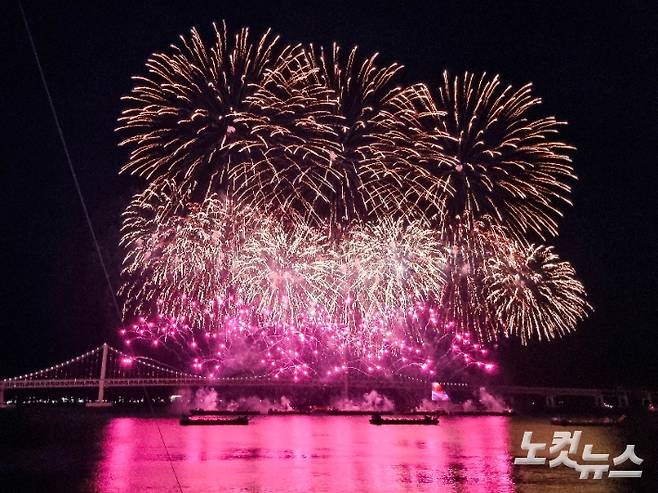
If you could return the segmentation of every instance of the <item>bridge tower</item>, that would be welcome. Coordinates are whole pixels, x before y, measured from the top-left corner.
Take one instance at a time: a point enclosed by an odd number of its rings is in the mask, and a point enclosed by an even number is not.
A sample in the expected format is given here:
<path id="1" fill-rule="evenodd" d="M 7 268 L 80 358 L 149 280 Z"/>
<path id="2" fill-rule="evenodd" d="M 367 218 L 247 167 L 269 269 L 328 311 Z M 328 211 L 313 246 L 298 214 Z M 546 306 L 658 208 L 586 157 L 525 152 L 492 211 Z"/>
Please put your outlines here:
<path id="1" fill-rule="evenodd" d="M 111 407 L 112 403 L 104 400 L 104 396 L 105 384 L 107 368 L 108 344 L 104 343 L 102 347 L 102 356 L 100 374 L 99 379 L 98 396 L 96 401 L 86 403 L 86 407 Z"/>

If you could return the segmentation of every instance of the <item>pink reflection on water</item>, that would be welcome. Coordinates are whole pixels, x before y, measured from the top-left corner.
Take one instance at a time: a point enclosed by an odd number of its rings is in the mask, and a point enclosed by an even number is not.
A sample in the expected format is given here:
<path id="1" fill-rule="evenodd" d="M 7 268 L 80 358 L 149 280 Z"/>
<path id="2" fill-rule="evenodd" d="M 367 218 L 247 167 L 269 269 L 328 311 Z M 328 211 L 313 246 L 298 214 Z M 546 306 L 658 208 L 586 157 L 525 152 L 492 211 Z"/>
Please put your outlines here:
<path id="1" fill-rule="evenodd" d="M 112 489 L 123 491 L 128 489 L 130 483 L 129 479 L 134 472 L 132 468 L 135 458 L 135 446 L 134 435 L 139 429 L 139 422 L 132 418 L 116 418 L 109 423 L 105 430 L 105 439 L 103 444 L 104 458 L 100 470 L 101 477 L 106 478 L 112 485 Z"/>
<path id="2" fill-rule="evenodd" d="M 352 491 L 382 493 L 404 491 L 420 491 L 504 493 L 513 491 L 509 435 L 509 419 L 504 417 L 446 418 L 437 426 L 371 426 L 367 417 L 309 416 L 282 417 L 256 417 L 249 426 L 180 427 L 176 419 L 117 418 L 111 421 L 105 431 L 103 459 L 98 470 L 96 488 L 100 491 L 176 491 L 177 487 L 156 424 L 160 427 L 176 472 L 185 491 L 244 491 L 301 492 L 317 491 L 342 493 Z"/>

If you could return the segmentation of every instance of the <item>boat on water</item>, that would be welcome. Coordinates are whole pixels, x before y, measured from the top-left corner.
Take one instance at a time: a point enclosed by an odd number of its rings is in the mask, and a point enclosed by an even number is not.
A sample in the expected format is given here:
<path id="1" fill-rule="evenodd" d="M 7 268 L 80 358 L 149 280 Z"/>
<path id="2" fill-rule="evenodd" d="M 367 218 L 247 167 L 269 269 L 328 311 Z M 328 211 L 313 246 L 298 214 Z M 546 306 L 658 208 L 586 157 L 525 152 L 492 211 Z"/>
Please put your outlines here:
<path id="1" fill-rule="evenodd" d="M 249 417 L 245 416 L 228 417 L 217 415 L 207 415 L 203 414 L 197 415 L 189 414 L 191 415 L 183 415 L 180 419 L 180 424 L 185 426 L 190 425 L 249 425 Z"/>
<path id="2" fill-rule="evenodd" d="M 623 424 L 626 420 L 626 415 L 621 416 L 617 418 L 606 417 L 604 418 L 578 419 L 574 419 L 559 417 L 554 417 L 550 420 L 552 424 L 562 426 L 615 426 Z"/>
<path id="3" fill-rule="evenodd" d="M 439 425 L 439 418 L 435 416 L 426 415 L 422 417 L 384 417 L 380 414 L 373 414 L 369 422 L 375 425 Z"/>

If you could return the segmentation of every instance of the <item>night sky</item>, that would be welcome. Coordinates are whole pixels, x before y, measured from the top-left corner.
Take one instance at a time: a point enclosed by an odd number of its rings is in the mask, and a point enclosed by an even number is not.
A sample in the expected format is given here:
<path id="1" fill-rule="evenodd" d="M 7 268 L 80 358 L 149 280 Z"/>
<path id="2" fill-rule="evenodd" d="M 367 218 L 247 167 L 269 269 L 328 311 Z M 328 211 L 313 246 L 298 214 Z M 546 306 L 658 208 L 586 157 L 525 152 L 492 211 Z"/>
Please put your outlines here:
<path id="1" fill-rule="evenodd" d="M 619 7 L 585 2 L 488 2 L 394 2 L 304 3 L 228 1 L 200 2 L 27 2 L 23 2 L 50 88 L 114 286 L 118 286 L 120 213 L 133 193 L 143 186 L 139 179 L 117 175 L 128 151 L 118 148 L 115 121 L 121 110 L 120 97 L 130 92 L 132 75 L 144 73 L 144 61 L 153 51 L 163 51 L 194 25 L 209 37 L 212 21 L 225 19 L 232 30 L 247 24 L 256 35 L 270 26 L 289 43 L 358 45 L 364 53 L 381 52 L 381 61 L 405 64 L 405 82 L 438 82 L 443 70 L 499 73 L 504 81 L 518 86 L 530 81 L 544 101 L 543 112 L 569 122 L 561 137 L 578 148 L 574 161 L 579 180 L 575 186 L 573 208 L 566 209 L 559 238 L 553 241 L 562 257 L 572 262 L 588 291 L 596 312 L 571 335 L 558 342 L 521 347 L 502 345 L 500 381 L 533 384 L 658 386 L 656 266 L 656 145 L 658 133 L 657 12 L 654 2 L 619 2 Z M 117 346 L 116 328 L 119 324 L 72 181 L 16 2 L 6 6 L 2 24 L 4 39 L 2 78 L 3 137 L 1 258 L 0 377 L 38 369 L 87 350 L 106 341 Z"/>

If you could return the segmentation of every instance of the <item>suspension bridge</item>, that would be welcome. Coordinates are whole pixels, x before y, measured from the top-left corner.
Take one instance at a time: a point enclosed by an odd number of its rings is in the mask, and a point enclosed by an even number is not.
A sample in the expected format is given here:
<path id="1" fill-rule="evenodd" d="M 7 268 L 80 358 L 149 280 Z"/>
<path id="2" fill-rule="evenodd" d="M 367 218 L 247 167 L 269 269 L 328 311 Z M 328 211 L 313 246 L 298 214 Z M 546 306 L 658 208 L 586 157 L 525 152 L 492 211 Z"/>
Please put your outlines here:
<path id="1" fill-rule="evenodd" d="M 343 380 L 333 381 L 290 380 L 272 377 L 268 375 L 232 377 L 211 377 L 179 371 L 155 361 L 129 355 L 105 343 L 81 355 L 40 370 L 0 381 L 0 406 L 6 405 L 5 392 L 9 390 L 69 388 L 98 388 L 97 400 L 87 404 L 91 407 L 102 407 L 110 405 L 105 399 L 105 389 L 110 388 L 153 387 L 199 387 L 203 386 L 219 388 L 232 387 L 280 387 L 291 386 L 305 388 L 340 388 L 344 386 Z M 350 387 L 367 389 L 422 388 L 427 390 L 431 382 L 409 377 L 395 380 L 371 378 L 363 380 L 350 380 Z M 466 384 L 452 383 L 452 387 Z"/>
<path id="2" fill-rule="evenodd" d="M 334 389 L 345 388 L 346 380 L 325 381 L 276 379 L 268 375 L 231 377 L 211 377 L 179 371 L 156 361 L 127 354 L 105 343 L 85 353 L 41 370 L 14 377 L 0 380 L 0 407 L 6 407 L 5 392 L 32 389 L 56 389 L 97 388 L 97 400 L 87 403 L 88 407 L 104 407 L 112 405 L 105 398 L 105 389 L 110 388 L 155 387 L 211 387 L 216 388 L 239 387 L 284 387 Z M 543 399 L 546 408 L 558 408 L 562 397 L 590 398 L 596 407 L 630 407 L 631 401 L 639 403 L 645 408 L 658 402 L 658 391 L 614 389 L 509 386 L 487 386 L 487 390 L 511 403 L 520 398 Z M 383 378 L 367 377 L 360 379 L 349 379 L 350 389 L 373 390 L 405 390 L 429 392 L 431 381 L 407 376 L 399 376 L 395 378 Z M 461 382 L 440 382 L 448 392 L 475 393 L 480 387 Z"/>

